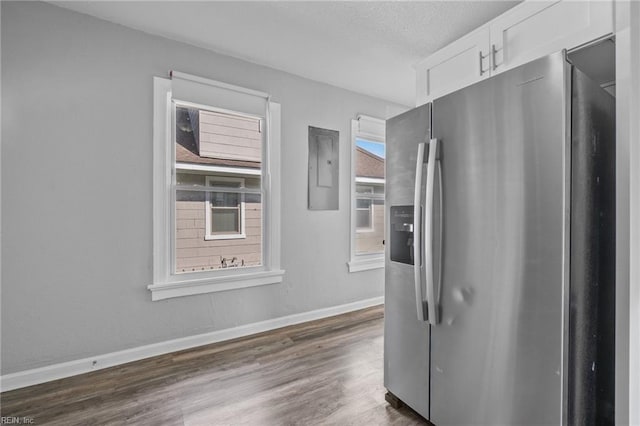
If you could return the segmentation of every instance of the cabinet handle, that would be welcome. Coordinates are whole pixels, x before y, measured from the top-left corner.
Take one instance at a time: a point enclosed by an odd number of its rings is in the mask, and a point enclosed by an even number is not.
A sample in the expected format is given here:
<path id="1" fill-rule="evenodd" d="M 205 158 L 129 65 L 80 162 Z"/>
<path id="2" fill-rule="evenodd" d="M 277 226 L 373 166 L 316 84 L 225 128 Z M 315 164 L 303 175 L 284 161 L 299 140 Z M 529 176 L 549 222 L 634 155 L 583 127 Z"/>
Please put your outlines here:
<path id="1" fill-rule="evenodd" d="M 492 70 L 494 71 L 497 69 L 498 65 L 496 61 L 496 55 L 499 50 L 503 50 L 501 49 L 497 49 L 495 44 L 492 44 L 491 51 L 492 61 Z"/>
<path id="2" fill-rule="evenodd" d="M 479 64 L 480 76 L 481 76 L 486 72 L 483 68 L 483 59 L 489 55 L 483 55 L 482 51 L 480 49 L 479 54 Z"/>

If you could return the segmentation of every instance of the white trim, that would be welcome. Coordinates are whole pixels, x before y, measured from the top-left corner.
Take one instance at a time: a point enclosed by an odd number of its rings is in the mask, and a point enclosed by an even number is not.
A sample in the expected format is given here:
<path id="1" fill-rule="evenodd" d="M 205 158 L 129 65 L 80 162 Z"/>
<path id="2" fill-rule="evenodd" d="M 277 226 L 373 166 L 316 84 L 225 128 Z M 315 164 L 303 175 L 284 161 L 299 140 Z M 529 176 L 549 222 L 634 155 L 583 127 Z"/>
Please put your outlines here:
<path id="1" fill-rule="evenodd" d="M 264 92 L 259 91 L 238 86 L 206 78 L 193 75 L 172 70 L 170 70 L 168 75 L 172 78 L 177 78 L 194 82 L 207 85 L 221 88 L 241 93 L 255 96 L 267 99 L 269 99 L 270 95 Z"/>
<path id="2" fill-rule="evenodd" d="M 634 424 L 640 424 L 640 372 L 640 262 L 637 261 L 640 257 L 640 124 L 638 118 L 640 114 L 640 3 L 632 2 L 630 16 L 631 45 L 629 49 L 632 53 L 631 64 L 632 78 L 630 96 L 632 103 L 629 108 L 630 116 L 634 117 L 631 122 L 631 141 L 629 155 L 629 191 L 630 195 L 629 224 L 630 236 L 629 259 L 631 259 L 629 270 L 629 302 L 630 306 L 629 327 L 629 375 L 630 379 L 629 388 L 629 423 Z"/>
<path id="3" fill-rule="evenodd" d="M 189 273 L 175 273 L 175 228 L 174 224 L 175 188 L 175 153 L 172 129 L 176 121 L 171 119 L 175 103 L 172 98 L 172 81 L 154 76 L 154 109 L 153 156 L 154 160 L 153 195 L 153 279 L 152 284 L 147 286 L 152 295 L 152 300 L 233 289 L 281 282 L 283 272 L 280 268 L 281 231 L 280 186 L 281 182 L 280 163 L 281 111 L 280 104 L 271 102 L 268 97 L 262 120 L 265 120 L 266 130 L 263 135 L 262 191 L 263 213 L 263 267 L 227 268 Z M 237 87 L 216 82 L 216 86 L 238 92 Z M 249 90 L 240 92 L 258 96 L 259 92 Z M 196 78 L 199 83 L 209 80 Z M 246 173 L 245 169 L 240 169 L 242 174 Z M 241 192 L 251 192 L 243 188 Z"/>
<path id="4" fill-rule="evenodd" d="M 358 139 L 359 139 L 372 142 L 381 143 L 385 143 L 384 141 L 384 137 L 381 136 L 377 134 L 369 133 L 358 132 Z"/>
<path id="5" fill-rule="evenodd" d="M 176 169 L 179 170 L 200 171 L 210 173 L 237 174 L 256 176 L 260 176 L 262 173 L 261 169 L 247 168 L 231 167 L 212 165 L 198 164 L 182 163 L 176 162 Z"/>
<path id="6" fill-rule="evenodd" d="M 264 263 L 274 270 L 280 268 L 281 262 L 281 104 L 273 102 L 268 102 L 267 116 L 266 120 L 267 128 L 267 134 L 265 138 L 265 163 L 263 167 L 264 173 L 262 179 L 264 180 L 263 187 L 265 194 L 263 198 L 263 211 L 265 227 L 263 231 L 263 238 L 265 238 L 265 248 L 269 247 L 263 255 Z"/>
<path id="7" fill-rule="evenodd" d="M 615 346 L 615 416 L 617 424 L 640 425 L 640 341 L 640 261 L 640 178 L 640 78 L 640 2 L 615 1 L 615 13 L 616 39 L 616 161 L 616 323 Z"/>
<path id="8" fill-rule="evenodd" d="M 356 119 L 357 123 L 357 129 L 358 137 L 364 139 L 382 143 L 385 143 L 386 133 L 386 121 L 384 120 L 364 115 L 358 115 Z"/>
<path id="9" fill-rule="evenodd" d="M 357 203 L 355 198 L 356 192 L 356 186 L 355 182 L 356 174 L 356 137 L 359 127 L 358 119 L 351 120 L 351 153 L 350 176 L 350 225 L 349 229 L 350 249 L 350 255 L 348 265 L 355 260 L 355 254 L 356 222 L 357 224 L 355 212 Z"/>
<path id="10" fill-rule="evenodd" d="M 385 179 L 381 178 L 377 178 L 361 177 L 356 176 L 355 179 L 356 183 L 373 184 L 385 184 Z"/>
<path id="11" fill-rule="evenodd" d="M 385 254 L 381 253 L 376 256 L 365 256 L 367 257 L 356 256 L 356 258 L 347 263 L 348 269 L 350 273 L 383 268 L 385 267 L 385 262 L 384 255 Z"/>
<path id="12" fill-rule="evenodd" d="M 2 218 L 1 220 L 2 212 L 1 179 L 2 173 L 1 174 L 2 141 L 2 133 L 0 130 L 0 297 L 1 299 L 2 285 L 2 227 Z M 2 56 L 0 53 L 0 83 L 2 80 Z M 2 102 L 0 102 L 0 123 L 2 123 Z M 5 99 L 2 96 L 2 84 L 0 84 L 0 99 Z M 2 8 L 0 4 L 0 27 L 2 21 L 1 16 L 1 12 Z M 1 302 L 0 305 L 0 318 L 2 318 L 2 313 Z M 1 347 L 2 347 L 1 338 L 0 339 L 0 353 L 2 352 Z M 2 33 L 0 28 L 0 47 L 1 45 L 1 35 Z M 6 58 L 5 63 L 6 65 Z"/>
<path id="13" fill-rule="evenodd" d="M 247 336 L 288 326 L 325 318 L 379 305 L 385 303 L 382 296 L 341 305 L 304 312 L 216 331 L 166 341 L 96 356 L 19 372 L 5 375 L 0 378 L 0 388 L 3 392 L 77 375 L 169 353 Z"/>
<path id="14" fill-rule="evenodd" d="M 378 198 L 372 193 L 371 200 L 370 217 L 371 227 L 358 229 L 356 225 L 357 197 L 356 184 L 384 184 L 386 179 L 359 177 L 356 176 L 356 157 L 357 139 L 363 139 L 369 141 L 385 144 L 386 128 L 385 130 L 386 122 L 383 120 L 363 115 L 359 115 L 351 123 L 351 181 L 350 186 L 351 190 L 350 195 L 350 260 L 346 263 L 350 272 L 358 272 L 373 269 L 384 268 L 384 253 L 362 254 L 360 255 L 356 254 L 356 234 L 374 231 L 373 200 Z"/>
<path id="15" fill-rule="evenodd" d="M 249 272 L 245 270 L 249 268 L 234 268 L 228 268 L 218 269 L 219 272 L 229 272 L 228 274 L 215 276 L 189 279 L 186 273 L 183 279 L 178 278 L 171 282 L 166 283 L 150 285 L 146 287 L 152 292 L 152 301 L 162 300 L 169 298 L 216 292 L 273 284 L 281 283 L 283 278 L 284 270 Z M 190 277 L 195 274 L 189 274 Z"/>
<path id="16" fill-rule="evenodd" d="M 231 234 L 213 234 L 211 228 L 212 219 L 211 192 L 207 192 L 206 197 L 207 200 L 205 204 L 205 240 L 215 240 L 238 239 L 246 238 L 245 215 L 245 197 L 244 193 L 238 193 L 240 197 L 240 206 L 234 208 L 238 211 L 239 217 L 239 232 Z M 235 182 L 240 184 L 240 188 L 244 188 L 246 179 L 238 177 L 205 176 L 205 182 L 206 186 L 213 186 L 209 184 L 212 180 L 219 181 Z"/>
<path id="17" fill-rule="evenodd" d="M 170 254 L 171 214 L 170 210 L 172 175 L 171 177 L 172 157 L 171 150 L 167 147 L 171 132 L 171 81 L 163 78 L 153 77 L 154 92 L 153 129 L 153 243 L 153 283 L 163 282 L 168 279 L 171 262 Z"/>
<path id="18" fill-rule="evenodd" d="M 243 231 L 242 233 L 234 234 L 211 234 L 207 233 L 204 238 L 205 241 L 223 240 L 242 239 L 246 239 L 246 235 Z M 210 220 L 210 213 L 208 213 L 209 217 L 205 220 Z M 244 231 L 244 226 L 243 229 Z"/>

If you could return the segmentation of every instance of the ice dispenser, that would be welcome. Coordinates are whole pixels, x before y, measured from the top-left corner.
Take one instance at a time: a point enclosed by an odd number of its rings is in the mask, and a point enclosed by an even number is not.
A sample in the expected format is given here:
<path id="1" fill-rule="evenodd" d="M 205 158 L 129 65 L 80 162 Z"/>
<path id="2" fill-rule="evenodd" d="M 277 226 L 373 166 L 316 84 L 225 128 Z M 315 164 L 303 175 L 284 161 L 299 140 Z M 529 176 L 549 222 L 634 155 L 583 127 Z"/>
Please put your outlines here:
<path id="1" fill-rule="evenodd" d="M 412 265 L 414 264 L 413 247 L 414 211 L 414 206 L 390 206 L 390 259 L 393 261 Z"/>

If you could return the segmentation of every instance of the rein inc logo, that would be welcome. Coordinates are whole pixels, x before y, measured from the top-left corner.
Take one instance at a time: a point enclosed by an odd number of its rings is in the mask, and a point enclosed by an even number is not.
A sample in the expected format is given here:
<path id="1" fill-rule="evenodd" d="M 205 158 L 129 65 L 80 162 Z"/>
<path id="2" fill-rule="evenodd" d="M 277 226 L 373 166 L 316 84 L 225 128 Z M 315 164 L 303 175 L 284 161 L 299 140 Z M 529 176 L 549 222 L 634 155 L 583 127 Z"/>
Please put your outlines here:
<path id="1" fill-rule="evenodd" d="M 34 419 L 33 417 L 23 416 L 25 417 L 9 416 L 3 416 L 1 417 L 0 418 L 0 424 L 4 425 L 7 424 L 20 425 L 24 425 L 35 424 Z"/>

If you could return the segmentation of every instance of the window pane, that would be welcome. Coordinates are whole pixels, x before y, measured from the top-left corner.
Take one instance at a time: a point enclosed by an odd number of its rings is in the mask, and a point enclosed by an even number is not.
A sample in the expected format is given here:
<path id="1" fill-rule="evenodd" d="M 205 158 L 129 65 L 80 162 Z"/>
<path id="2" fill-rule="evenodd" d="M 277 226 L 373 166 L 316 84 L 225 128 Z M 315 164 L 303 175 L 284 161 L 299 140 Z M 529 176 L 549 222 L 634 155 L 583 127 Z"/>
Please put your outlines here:
<path id="1" fill-rule="evenodd" d="M 367 208 L 366 210 L 357 210 L 356 213 L 356 224 L 357 228 L 369 228 L 370 226 L 370 212 Z"/>
<path id="2" fill-rule="evenodd" d="M 210 199 L 212 207 L 231 207 L 235 208 L 239 207 L 241 195 L 240 194 L 234 193 L 227 193 L 215 192 L 210 194 Z"/>
<path id="3" fill-rule="evenodd" d="M 176 195 L 176 204 L 175 273 L 183 273 L 222 269 L 232 267 L 262 266 L 262 203 L 260 194 L 244 194 L 244 211 L 240 208 L 211 207 L 208 201 L 207 193 L 203 191 L 187 191 L 177 190 Z M 208 226 L 205 205 L 211 213 L 209 217 L 210 222 Z M 239 229 L 244 229 L 240 234 Z"/>
<path id="4" fill-rule="evenodd" d="M 180 105 L 176 105 L 176 162 L 192 161 L 197 157 L 199 162 L 219 165 L 230 162 L 243 162 L 247 166 L 261 163 L 263 135 L 259 119 L 239 114 L 232 114 Z"/>
<path id="5" fill-rule="evenodd" d="M 244 183 L 244 179 L 240 178 L 237 178 L 239 180 L 235 180 L 236 178 L 230 178 L 224 179 L 219 177 L 213 176 L 208 177 L 209 186 L 221 187 L 234 188 L 238 188 L 243 187 Z"/>
<path id="6" fill-rule="evenodd" d="M 356 138 L 356 147 L 365 151 L 380 158 L 384 159 L 386 156 L 386 148 L 385 143 L 372 141 L 360 138 Z"/>
<path id="7" fill-rule="evenodd" d="M 176 176 L 176 183 L 179 185 L 202 186 L 206 186 L 206 175 L 190 172 L 185 172 L 177 171 Z"/>
<path id="8" fill-rule="evenodd" d="M 176 191 L 176 203 L 175 216 L 176 220 L 175 253 L 175 273 L 181 273 L 220 269 L 229 267 L 258 266 L 262 264 L 262 209 L 261 196 L 257 194 L 245 194 L 244 210 L 236 202 L 236 207 L 211 207 L 207 193 L 198 191 Z M 239 198 L 241 194 L 225 194 L 225 196 Z M 207 221 L 206 208 L 210 210 L 209 225 Z"/>
<path id="9" fill-rule="evenodd" d="M 359 209 L 369 209 L 371 205 L 371 200 L 369 199 L 360 199 L 360 198 L 356 200 L 356 208 Z"/>
<path id="10" fill-rule="evenodd" d="M 235 267 L 262 266 L 263 250 L 263 223 L 261 194 L 231 192 L 238 188 L 261 191 L 262 187 L 262 148 L 263 132 L 260 119 L 244 115 L 216 111 L 215 108 L 205 109 L 175 104 L 175 167 L 176 185 L 198 189 L 189 191 L 177 189 L 175 193 L 175 241 L 174 266 L 175 273 L 185 273 Z M 206 187 L 224 188 L 231 191 L 202 191 Z"/>
<path id="11" fill-rule="evenodd" d="M 213 208 L 211 216 L 212 226 L 212 233 L 221 233 L 223 234 L 242 233 L 239 226 L 240 222 L 240 213 L 239 208 L 231 209 L 227 209 Z"/>
<path id="12" fill-rule="evenodd" d="M 370 194 L 374 193 L 374 189 L 372 186 L 358 185 L 357 183 L 356 188 L 356 192 L 359 194 Z"/>
<path id="13" fill-rule="evenodd" d="M 236 188 L 243 187 L 249 189 L 261 189 L 261 176 L 254 173 L 260 173 L 260 169 L 247 169 L 247 173 L 253 174 L 231 173 L 222 175 L 217 172 L 196 171 L 188 170 L 182 170 L 178 169 L 176 173 L 176 184 L 190 186 L 212 186 L 230 188 Z M 237 171 L 238 169 L 233 170 Z"/>
<path id="14" fill-rule="evenodd" d="M 357 222 L 356 226 L 364 229 L 360 229 L 356 232 L 355 245 L 356 254 L 368 254 L 385 252 L 383 243 L 384 235 L 384 226 L 385 222 L 384 215 L 384 200 L 373 200 L 371 207 L 372 211 L 366 210 L 357 210 L 356 217 Z M 364 216 L 366 212 L 366 220 Z"/>
<path id="15" fill-rule="evenodd" d="M 364 254 L 380 253 L 384 251 L 383 239 L 385 222 L 384 216 L 385 156 L 385 144 L 361 139 L 356 139 L 355 167 L 356 209 L 354 213 L 356 218 L 355 241 L 355 254 Z"/>

